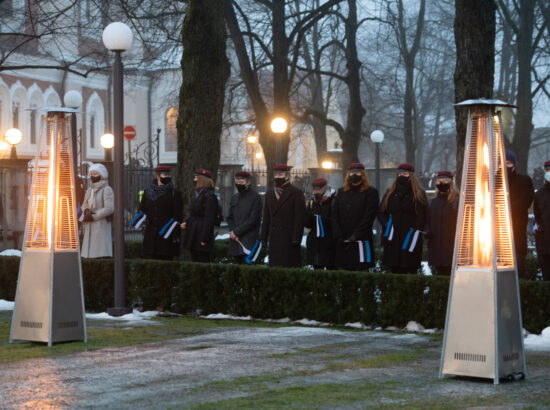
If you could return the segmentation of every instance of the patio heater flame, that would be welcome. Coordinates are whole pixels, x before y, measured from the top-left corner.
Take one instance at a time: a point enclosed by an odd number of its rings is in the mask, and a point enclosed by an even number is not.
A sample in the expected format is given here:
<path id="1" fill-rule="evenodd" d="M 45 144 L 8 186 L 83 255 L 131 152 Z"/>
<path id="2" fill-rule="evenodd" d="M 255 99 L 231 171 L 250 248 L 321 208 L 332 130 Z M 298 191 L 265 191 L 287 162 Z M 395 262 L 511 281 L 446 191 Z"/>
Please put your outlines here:
<path id="1" fill-rule="evenodd" d="M 440 375 L 458 375 L 491 378 L 497 385 L 500 378 L 516 373 L 525 374 L 525 364 L 519 295 L 505 162 L 499 115 L 496 111 L 497 107 L 511 106 L 499 100 L 469 100 L 456 105 L 469 108 L 468 124 L 458 219 L 441 365 Z"/>
<path id="2" fill-rule="evenodd" d="M 36 157 L 34 161 L 33 178 L 24 239 L 10 339 L 46 342 L 50 345 L 54 342 L 77 340 L 86 340 L 82 278 L 76 218 L 75 189 L 69 121 L 65 114 L 76 110 L 62 108 L 51 108 L 45 120 L 45 131 L 41 136 Z"/>

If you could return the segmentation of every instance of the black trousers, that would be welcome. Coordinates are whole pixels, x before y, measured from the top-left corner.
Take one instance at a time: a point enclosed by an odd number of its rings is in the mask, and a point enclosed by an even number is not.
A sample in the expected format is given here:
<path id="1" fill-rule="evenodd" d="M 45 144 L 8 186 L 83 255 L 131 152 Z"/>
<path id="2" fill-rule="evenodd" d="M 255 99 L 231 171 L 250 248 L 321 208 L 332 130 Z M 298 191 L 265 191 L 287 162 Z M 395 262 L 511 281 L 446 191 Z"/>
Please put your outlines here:
<path id="1" fill-rule="evenodd" d="M 191 256 L 193 262 L 199 262 L 210 263 L 210 261 L 211 253 L 202 251 L 190 250 Z"/>
<path id="2" fill-rule="evenodd" d="M 550 255 L 539 255 L 539 259 L 541 266 L 543 280 L 548 281 L 550 281 Z"/>

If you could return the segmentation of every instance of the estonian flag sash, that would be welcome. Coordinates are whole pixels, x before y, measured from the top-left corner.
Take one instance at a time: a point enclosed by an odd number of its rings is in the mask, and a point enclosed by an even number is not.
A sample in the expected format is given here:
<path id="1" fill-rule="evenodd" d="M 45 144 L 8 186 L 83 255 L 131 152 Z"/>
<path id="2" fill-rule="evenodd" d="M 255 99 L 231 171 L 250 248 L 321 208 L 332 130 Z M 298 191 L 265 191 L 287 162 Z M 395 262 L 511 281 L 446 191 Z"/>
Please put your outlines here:
<path id="1" fill-rule="evenodd" d="M 412 253 L 414 250 L 418 241 L 419 233 L 420 235 L 420 230 L 415 230 L 412 228 L 410 228 L 408 233 L 407 234 L 404 242 L 402 246 L 402 250 L 407 250 Z"/>
<path id="2" fill-rule="evenodd" d="M 147 216 L 141 210 L 128 224 L 136 229 L 138 229 L 141 225 L 146 219 Z"/>
<path id="3" fill-rule="evenodd" d="M 363 241 L 357 240 L 359 241 L 355 241 L 358 243 L 359 253 L 359 263 L 363 263 L 367 262 L 368 263 L 372 262 L 372 259 L 370 245 L 369 241 Z"/>
<path id="4" fill-rule="evenodd" d="M 166 239 L 168 239 L 168 238 L 178 223 L 178 222 L 173 219 L 175 218 L 171 218 L 163 227 L 159 232 L 158 234 Z"/>
<path id="5" fill-rule="evenodd" d="M 325 236 L 325 232 L 323 224 L 321 215 L 315 214 L 316 222 L 316 237 L 319 237 L 324 238 Z"/>
<path id="6" fill-rule="evenodd" d="M 386 231 L 385 229 L 384 237 L 386 237 L 390 242 L 393 238 L 394 232 L 394 228 L 392 222 L 392 216 L 390 215 L 388 222 L 386 226 Z"/>
<path id="7" fill-rule="evenodd" d="M 254 245 L 250 251 L 245 259 L 246 264 L 251 264 L 255 263 L 255 262 L 259 256 L 262 246 L 261 242 L 260 241 L 256 241 Z M 243 250 L 247 249 L 246 248 L 245 249 L 243 245 Z"/>

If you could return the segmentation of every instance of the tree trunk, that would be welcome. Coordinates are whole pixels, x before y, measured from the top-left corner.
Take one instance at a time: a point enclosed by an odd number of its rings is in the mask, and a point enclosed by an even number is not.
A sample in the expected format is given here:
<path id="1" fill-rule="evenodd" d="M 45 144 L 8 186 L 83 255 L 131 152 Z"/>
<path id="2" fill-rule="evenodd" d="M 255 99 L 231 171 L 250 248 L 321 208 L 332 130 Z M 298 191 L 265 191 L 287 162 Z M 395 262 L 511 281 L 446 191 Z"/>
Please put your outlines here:
<path id="1" fill-rule="evenodd" d="M 414 67 L 414 58 L 411 62 L 405 59 L 406 76 L 404 106 L 404 136 L 406 153 L 406 162 L 413 165 L 415 164 L 415 152 L 416 146 L 413 135 L 413 108 L 415 96 L 414 95 L 413 83 Z"/>
<path id="2" fill-rule="evenodd" d="M 454 77 L 455 91 L 455 103 L 474 98 L 492 98 L 494 71 L 495 47 L 494 48 L 496 23 L 495 12 L 496 8 L 494 0 L 455 0 L 455 21 L 454 28 L 457 57 Z M 456 137 L 457 147 L 456 157 L 457 169 L 457 186 L 461 182 L 467 122 L 467 110 L 458 107 L 455 111 L 457 133 Z"/>
<path id="3" fill-rule="evenodd" d="M 189 0 L 182 30 L 183 53 L 181 62 L 183 79 L 179 99 L 179 113 L 177 121 L 178 141 L 178 161 L 175 184 L 183 191 L 184 209 L 186 211 L 194 190 L 192 179 L 194 170 L 198 168 L 205 168 L 211 171 L 215 178 L 218 169 L 220 156 L 220 139 L 226 82 L 230 73 L 230 66 L 226 54 L 226 35 L 223 14 L 223 0 Z"/>

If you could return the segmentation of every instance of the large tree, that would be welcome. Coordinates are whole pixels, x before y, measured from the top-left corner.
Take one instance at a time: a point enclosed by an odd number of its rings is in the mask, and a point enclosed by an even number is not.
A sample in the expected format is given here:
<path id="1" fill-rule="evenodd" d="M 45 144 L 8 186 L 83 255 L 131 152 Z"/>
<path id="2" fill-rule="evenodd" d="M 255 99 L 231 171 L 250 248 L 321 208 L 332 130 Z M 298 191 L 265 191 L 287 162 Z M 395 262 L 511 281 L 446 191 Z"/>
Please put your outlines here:
<path id="1" fill-rule="evenodd" d="M 468 99 L 487 98 L 492 98 L 493 92 L 495 52 L 495 39 L 496 19 L 495 14 L 496 6 L 494 0 L 455 0 L 455 22 L 454 26 L 456 49 L 456 63 L 454 79 L 455 89 L 455 104 Z M 460 185 L 465 144 L 467 121 L 467 111 L 458 107 L 455 111 L 456 124 L 457 160 L 457 183 Z"/>
<path id="2" fill-rule="evenodd" d="M 215 177 L 219 165 L 220 153 L 220 140 L 225 92 L 225 86 L 230 73 L 230 65 L 226 53 L 226 36 L 223 12 L 223 0 L 189 0 L 182 31 L 183 56 L 181 61 L 182 73 L 182 81 L 179 100 L 179 113 L 177 121 L 178 141 L 178 162 L 176 178 L 176 184 L 182 190 L 184 198 L 184 210 L 193 193 L 192 172 L 199 167 L 209 169 Z"/>

